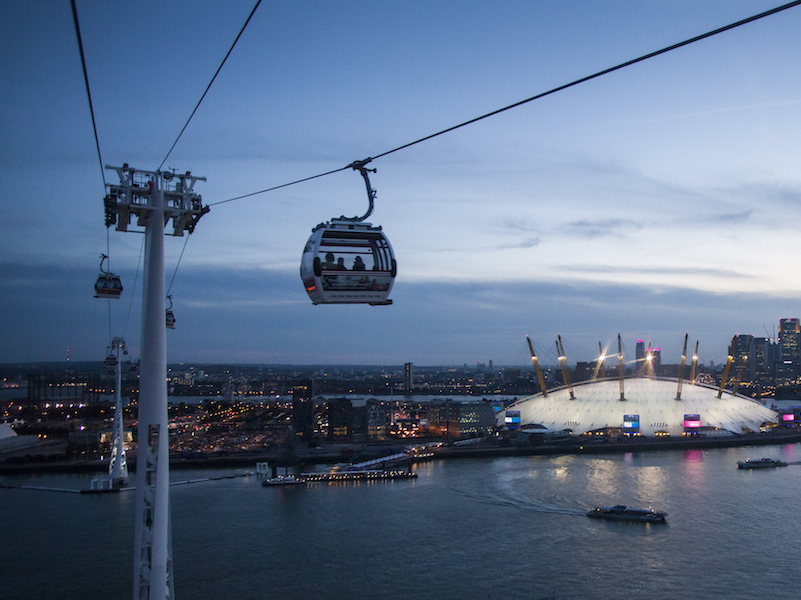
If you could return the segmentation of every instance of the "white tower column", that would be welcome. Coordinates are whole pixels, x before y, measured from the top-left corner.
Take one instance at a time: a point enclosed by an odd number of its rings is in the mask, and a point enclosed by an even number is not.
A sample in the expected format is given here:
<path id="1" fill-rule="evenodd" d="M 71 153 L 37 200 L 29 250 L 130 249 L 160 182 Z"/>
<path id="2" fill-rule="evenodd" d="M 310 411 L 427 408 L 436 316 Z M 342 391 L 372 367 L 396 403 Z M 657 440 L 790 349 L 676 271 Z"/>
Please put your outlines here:
<path id="1" fill-rule="evenodd" d="M 116 366 L 115 405 L 112 440 L 112 453 L 109 468 L 109 476 L 112 487 L 120 487 L 128 478 L 128 472 L 124 446 L 124 431 L 121 389 L 122 382 L 121 369 L 121 351 L 126 352 L 124 339 L 115 337 L 112 341 L 112 347 L 116 352 L 117 365 Z"/>
<path id="2" fill-rule="evenodd" d="M 106 226 L 116 225 L 116 231 L 138 230 L 144 226 L 145 240 L 142 328 L 140 364 L 140 391 L 138 419 L 133 600 L 174 600 L 170 519 L 169 486 L 169 439 L 167 401 L 166 337 L 164 263 L 164 228 L 170 219 L 173 223 L 173 236 L 191 235 L 200 218 L 210 210 L 202 205 L 201 197 L 193 191 L 194 184 L 206 178 L 184 173 L 137 170 L 125 163 L 122 167 L 105 167 L 118 173 L 120 184 L 107 184 L 108 193 L 104 199 Z"/>
<path id="3" fill-rule="evenodd" d="M 164 300 L 165 294 L 164 271 L 164 206 L 163 183 L 160 173 L 153 176 L 153 188 L 150 198 L 150 213 L 147 218 L 143 285 L 143 307 L 140 370 L 140 390 L 138 424 L 138 445 L 136 479 L 136 509 L 134 575 L 134 598 L 142 600 L 170 600 L 174 598 L 170 536 L 169 493 L 169 456 L 166 367 L 166 334 Z"/>

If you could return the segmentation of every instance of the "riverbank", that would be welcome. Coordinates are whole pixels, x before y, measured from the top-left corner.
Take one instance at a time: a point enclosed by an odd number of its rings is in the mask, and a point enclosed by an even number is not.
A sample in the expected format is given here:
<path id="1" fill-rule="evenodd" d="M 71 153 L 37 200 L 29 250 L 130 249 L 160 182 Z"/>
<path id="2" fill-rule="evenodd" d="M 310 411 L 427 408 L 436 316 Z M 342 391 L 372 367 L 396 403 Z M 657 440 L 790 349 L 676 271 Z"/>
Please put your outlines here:
<path id="1" fill-rule="evenodd" d="M 616 440 L 571 439 L 563 442 L 531 446 L 491 445 L 486 443 L 464 446 L 443 446 L 433 450 L 433 456 L 428 456 L 423 460 L 543 455 L 648 452 L 664 450 L 721 448 L 725 447 L 775 445 L 801 442 L 801 427 L 784 430 L 759 433 L 713 437 L 691 436 L 683 438 L 628 438 Z M 258 462 L 279 463 L 282 458 L 273 453 L 239 453 L 230 455 L 186 458 L 170 456 L 170 470 L 208 468 L 233 468 L 254 467 Z M 108 470 L 108 461 L 61 461 L 0 464 L 0 475 L 43 473 L 99 473 Z M 335 464 L 345 461 L 338 447 L 336 452 L 315 452 L 297 457 L 301 465 L 322 464 Z M 136 463 L 135 456 L 131 456 L 128 461 L 130 471 L 135 473 Z M 402 450 L 408 444 L 399 444 L 397 449 Z"/>

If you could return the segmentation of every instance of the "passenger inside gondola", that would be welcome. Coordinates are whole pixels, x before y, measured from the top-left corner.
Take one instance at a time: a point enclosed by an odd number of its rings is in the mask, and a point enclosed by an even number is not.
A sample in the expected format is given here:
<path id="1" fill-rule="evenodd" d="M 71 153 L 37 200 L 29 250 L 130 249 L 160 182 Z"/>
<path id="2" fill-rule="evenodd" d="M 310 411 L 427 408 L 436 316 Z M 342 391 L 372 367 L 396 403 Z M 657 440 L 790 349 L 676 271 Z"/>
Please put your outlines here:
<path id="1" fill-rule="evenodd" d="M 336 270 L 347 270 L 347 268 L 344 264 L 344 259 L 345 258 L 341 257 L 337 259 Z"/>
<path id="2" fill-rule="evenodd" d="M 351 268 L 355 271 L 361 271 L 365 270 L 365 265 L 361 257 L 357 256 L 354 261 L 353 268 Z"/>
<path id="3" fill-rule="evenodd" d="M 325 255 L 325 261 L 321 265 L 321 269 L 328 269 L 332 270 L 338 268 L 334 260 L 334 254 L 330 252 Z"/>

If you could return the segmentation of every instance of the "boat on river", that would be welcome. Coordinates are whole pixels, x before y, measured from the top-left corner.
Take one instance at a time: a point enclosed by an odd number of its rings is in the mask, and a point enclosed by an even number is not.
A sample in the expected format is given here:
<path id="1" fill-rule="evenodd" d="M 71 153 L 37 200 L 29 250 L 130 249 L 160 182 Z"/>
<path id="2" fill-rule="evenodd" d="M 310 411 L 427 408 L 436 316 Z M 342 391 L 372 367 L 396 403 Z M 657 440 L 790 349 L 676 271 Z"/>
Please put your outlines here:
<path id="1" fill-rule="evenodd" d="M 738 461 L 738 468 L 743 469 L 760 469 L 782 467 L 787 466 L 788 463 L 780 460 L 768 458 L 763 458 L 759 459 L 748 459 L 744 461 Z"/>
<path id="2" fill-rule="evenodd" d="M 619 520 L 641 522 L 666 522 L 667 513 L 663 512 L 655 511 L 649 508 L 634 508 L 623 505 L 616 505 L 611 507 L 597 507 L 587 512 L 587 516 L 591 518 L 614 520 Z"/>
<path id="3" fill-rule="evenodd" d="M 269 479 L 264 480 L 262 483 L 263 486 L 276 486 L 297 485 L 301 485 L 306 483 L 305 478 L 301 477 L 297 477 L 293 475 L 286 476 L 279 476 Z"/>

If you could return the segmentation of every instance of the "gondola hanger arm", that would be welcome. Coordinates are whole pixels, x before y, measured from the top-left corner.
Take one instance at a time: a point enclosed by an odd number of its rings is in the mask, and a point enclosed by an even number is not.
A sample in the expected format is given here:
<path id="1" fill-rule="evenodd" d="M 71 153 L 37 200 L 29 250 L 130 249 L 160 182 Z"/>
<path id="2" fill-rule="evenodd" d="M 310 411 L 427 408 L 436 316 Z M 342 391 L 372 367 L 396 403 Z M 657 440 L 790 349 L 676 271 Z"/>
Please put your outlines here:
<path id="1" fill-rule="evenodd" d="M 369 217 L 373 210 L 374 206 L 374 201 L 377 193 L 376 190 L 371 187 L 368 172 L 377 173 L 377 168 L 369 169 L 365 166 L 372 161 L 371 157 L 366 158 L 366 159 L 355 161 L 348 166 L 354 170 L 358 170 L 364 178 L 367 192 L 369 205 L 367 211 L 363 216 L 359 217 L 346 218 L 345 216 L 339 217 L 343 220 L 355 222 L 362 222 Z"/>

